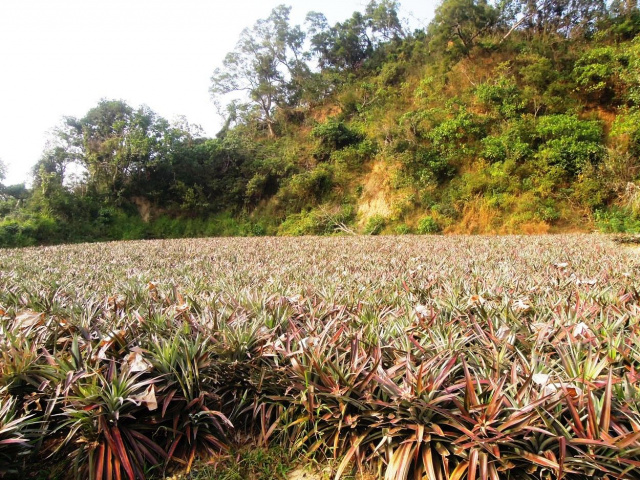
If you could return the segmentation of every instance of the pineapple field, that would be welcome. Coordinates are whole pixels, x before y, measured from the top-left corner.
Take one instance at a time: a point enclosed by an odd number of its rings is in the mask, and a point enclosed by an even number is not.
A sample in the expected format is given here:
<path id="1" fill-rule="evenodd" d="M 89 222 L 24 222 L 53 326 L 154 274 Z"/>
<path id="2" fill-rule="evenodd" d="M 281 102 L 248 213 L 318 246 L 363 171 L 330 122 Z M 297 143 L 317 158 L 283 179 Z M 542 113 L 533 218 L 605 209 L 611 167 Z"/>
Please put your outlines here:
<path id="1" fill-rule="evenodd" d="M 154 479 L 179 472 L 188 478 L 202 461 L 213 464 L 241 446 L 281 449 L 301 464 L 311 459 L 332 464 L 331 478 L 346 478 L 361 473 L 388 480 L 640 478 L 640 258 L 605 235 L 578 235 L 520 237 L 422 236 L 259 238 L 138 241 L 4 250 L 0 252 L 0 478 Z"/>

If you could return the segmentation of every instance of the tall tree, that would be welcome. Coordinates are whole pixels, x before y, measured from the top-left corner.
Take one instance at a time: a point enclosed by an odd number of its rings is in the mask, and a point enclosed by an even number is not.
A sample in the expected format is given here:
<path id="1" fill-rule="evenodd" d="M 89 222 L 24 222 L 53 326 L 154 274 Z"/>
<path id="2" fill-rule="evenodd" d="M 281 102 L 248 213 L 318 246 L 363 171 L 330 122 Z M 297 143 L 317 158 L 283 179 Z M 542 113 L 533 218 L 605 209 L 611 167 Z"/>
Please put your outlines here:
<path id="1" fill-rule="evenodd" d="M 378 41 L 389 41 L 407 37 L 399 16 L 399 5 L 397 1 L 393 0 L 382 0 L 379 2 L 375 0 L 371 0 L 367 6 L 365 12 L 370 27 L 373 33 L 374 38 L 379 37 Z"/>
<path id="2" fill-rule="evenodd" d="M 306 56 L 303 50 L 305 35 L 299 26 L 292 27 L 289 23 L 290 7 L 281 5 L 272 10 L 268 18 L 260 20 L 250 29 L 243 30 L 235 49 L 225 57 L 222 67 L 215 70 L 211 80 L 210 92 L 215 101 L 233 92 L 245 92 L 260 112 L 261 119 L 266 125 L 270 136 L 275 136 L 274 108 L 279 107 L 284 108 L 296 105 L 302 91 L 302 83 L 309 71 L 305 61 Z"/>
<path id="3" fill-rule="evenodd" d="M 8 171 L 6 163 L 1 159 L 0 160 L 0 185 L 2 185 L 2 183 L 6 179 L 7 169 Z"/>
<path id="4" fill-rule="evenodd" d="M 444 0 L 436 10 L 435 16 L 428 29 L 431 40 L 430 44 L 432 49 L 439 50 L 445 49 L 456 54 L 468 54 L 479 38 L 493 29 L 499 22 L 501 18 L 500 10 L 492 5 L 486 0 Z"/>
<path id="5" fill-rule="evenodd" d="M 37 181 L 39 175 L 43 172 L 49 174 L 53 174 L 57 179 L 60 185 L 64 184 L 67 170 L 70 165 L 74 165 L 81 166 L 83 157 L 83 141 L 80 128 L 77 119 L 73 117 L 64 117 L 61 123 L 52 130 L 46 143 L 45 149 L 40 159 L 33 168 L 32 172 Z"/>
<path id="6" fill-rule="evenodd" d="M 399 6 L 395 0 L 385 0 L 379 1 L 373 0 L 368 3 L 364 14 L 360 12 L 354 12 L 352 17 L 331 27 L 323 14 L 316 12 L 310 12 L 307 16 L 308 29 L 311 36 L 311 48 L 321 68 L 333 68 L 338 70 L 351 69 L 356 69 L 369 59 L 377 47 L 383 42 L 406 37 L 398 12 Z"/>
<path id="7" fill-rule="evenodd" d="M 102 100 L 97 107 L 93 108 L 81 119 L 67 118 L 70 136 L 75 137 L 70 144 L 74 149 L 77 144 L 81 144 L 81 153 L 75 153 L 67 150 L 54 149 L 46 160 L 50 163 L 61 162 L 70 157 L 79 157 L 81 163 L 88 173 L 89 181 L 96 191 L 107 195 L 113 200 L 122 196 L 134 181 L 144 179 L 142 175 L 166 154 L 168 122 L 155 114 L 152 110 L 144 106 L 135 110 L 123 101 L 109 100 Z"/>
<path id="8" fill-rule="evenodd" d="M 557 33 L 567 37 L 587 33 L 593 29 L 596 22 L 606 14 L 606 0 L 520 0 L 522 14 L 525 18 L 524 27 L 538 34 L 548 35 Z"/>

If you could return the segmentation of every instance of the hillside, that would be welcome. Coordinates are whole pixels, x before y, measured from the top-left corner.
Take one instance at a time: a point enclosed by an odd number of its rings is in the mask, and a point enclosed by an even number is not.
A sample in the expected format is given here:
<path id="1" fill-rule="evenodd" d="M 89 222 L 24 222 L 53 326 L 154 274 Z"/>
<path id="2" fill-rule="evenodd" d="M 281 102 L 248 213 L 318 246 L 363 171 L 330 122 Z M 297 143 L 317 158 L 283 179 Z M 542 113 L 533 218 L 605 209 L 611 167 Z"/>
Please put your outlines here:
<path id="1" fill-rule="evenodd" d="M 382 0 L 331 27 L 321 13 L 310 13 L 304 26 L 289 25 L 289 7 L 278 6 L 269 17 L 244 31 L 235 49 L 212 75 L 211 95 L 227 122 L 215 138 L 204 138 L 190 123 L 171 124 L 146 107 L 134 108 L 119 100 L 104 100 L 82 118 L 65 118 L 34 171 L 33 187 L 4 186 L 0 243 L 6 246 L 90 240 L 222 235 L 292 235 L 341 233 L 535 233 L 601 230 L 607 232 L 637 231 L 640 227 L 639 165 L 640 141 L 640 19 L 637 2 L 545 1 L 518 0 L 494 3 L 474 0 L 444 0 L 426 31 L 409 32 L 403 27 L 401 7 L 394 1 Z"/>

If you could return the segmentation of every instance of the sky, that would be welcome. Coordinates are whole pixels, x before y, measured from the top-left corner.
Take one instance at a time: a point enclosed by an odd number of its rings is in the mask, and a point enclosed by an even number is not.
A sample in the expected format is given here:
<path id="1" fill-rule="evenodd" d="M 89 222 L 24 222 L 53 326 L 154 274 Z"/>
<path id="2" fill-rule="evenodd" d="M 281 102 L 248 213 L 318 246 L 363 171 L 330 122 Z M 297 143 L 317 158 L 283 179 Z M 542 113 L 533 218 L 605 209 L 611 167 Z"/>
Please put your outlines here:
<path id="1" fill-rule="evenodd" d="M 9 168 L 5 184 L 29 182 L 31 169 L 41 156 L 48 134 L 66 116 L 82 117 L 103 98 L 124 100 L 133 107 L 146 105 L 169 121 L 183 114 L 191 124 L 200 125 L 209 137 L 219 130 L 221 123 L 209 96 L 210 76 L 227 53 L 233 49 L 243 28 L 253 25 L 256 20 L 267 17 L 272 8 L 282 3 L 292 6 L 291 23 L 300 25 L 308 11 L 320 11 L 333 23 L 346 19 L 356 10 L 363 11 L 368 0 L 62 0 L 0 0 L 0 158 Z M 409 20 L 411 28 L 424 28 L 433 16 L 437 0 L 401 0 L 401 16 Z"/>

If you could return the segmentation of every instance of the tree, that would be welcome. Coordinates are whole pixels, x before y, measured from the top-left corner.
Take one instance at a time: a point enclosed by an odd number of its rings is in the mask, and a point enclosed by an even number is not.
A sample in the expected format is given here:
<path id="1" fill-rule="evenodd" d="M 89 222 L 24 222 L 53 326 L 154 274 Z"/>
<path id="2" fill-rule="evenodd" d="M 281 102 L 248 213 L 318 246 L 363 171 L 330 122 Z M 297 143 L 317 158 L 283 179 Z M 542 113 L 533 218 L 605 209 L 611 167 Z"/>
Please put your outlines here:
<path id="1" fill-rule="evenodd" d="M 317 12 L 309 12 L 306 20 L 311 38 L 311 48 L 321 68 L 334 68 L 338 70 L 349 69 L 353 70 L 363 65 L 366 60 L 370 58 L 375 50 L 382 42 L 400 39 L 406 37 L 398 13 L 399 4 L 393 0 L 383 0 L 379 2 L 372 0 L 367 6 L 364 14 L 355 11 L 351 18 L 330 27 L 324 15 Z"/>
<path id="2" fill-rule="evenodd" d="M 81 132 L 76 118 L 72 117 L 64 117 L 60 125 L 56 126 L 52 131 L 48 139 L 43 153 L 40 159 L 32 169 L 32 172 L 37 184 L 40 173 L 54 174 L 60 184 L 63 185 L 65 181 L 66 171 L 70 165 L 81 165 L 83 156 L 83 144 Z"/>
<path id="3" fill-rule="evenodd" d="M 309 72 L 305 60 L 306 56 L 303 50 L 305 35 L 299 26 L 291 27 L 289 23 L 290 7 L 281 5 L 273 9 L 268 19 L 259 20 L 251 29 L 244 29 L 235 49 L 225 57 L 222 68 L 217 68 L 211 78 L 212 85 L 210 91 L 214 101 L 218 101 L 221 97 L 234 92 L 245 92 L 261 114 L 261 119 L 266 125 L 271 137 L 275 137 L 274 124 L 274 111 L 276 107 L 285 108 L 297 105 L 302 91 L 302 84 Z"/>
<path id="4" fill-rule="evenodd" d="M 485 0 L 444 0 L 436 10 L 435 16 L 429 27 L 428 33 L 431 37 L 430 46 L 432 50 L 447 50 L 455 54 L 468 54 L 476 43 L 478 38 L 492 30 L 498 23 L 501 18 L 500 10 L 490 4 Z"/>
<path id="5" fill-rule="evenodd" d="M 610 5 L 609 10 L 613 15 L 618 16 L 630 15 L 639 8 L 638 4 L 638 0 L 613 0 Z"/>
<path id="6" fill-rule="evenodd" d="M 1 159 L 0 160 L 0 185 L 2 185 L 2 182 L 6 179 L 7 171 L 8 170 L 7 167 L 6 163 Z"/>
<path id="7" fill-rule="evenodd" d="M 399 4 L 394 0 L 382 0 L 378 2 L 375 0 L 371 0 L 367 6 L 365 12 L 368 22 L 374 37 L 379 36 L 382 41 L 390 41 L 405 38 L 406 36 L 403 26 L 398 14 Z"/>
<path id="8" fill-rule="evenodd" d="M 113 199 L 119 198 L 129 186 L 136 184 L 136 180 L 144 180 L 145 173 L 164 157 L 166 146 L 166 142 L 169 126 L 168 122 L 147 107 L 143 106 L 135 110 L 123 101 L 102 100 L 97 107 L 90 110 L 85 117 L 75 122 L 74 127 L 81 133 L 83 150 L 82 161 L 90 176 L 90 180 L 97 191 L 107 194 Z"/>
<path id="9" fill-rule="evenodd" d="M 595 26 L 596 22 L 606 14 L 606 0 L 519 0 L 522 15 L 525 19 L 523 23 L 525 28 L 538 34 L 547 35 L 558 33 L 567 37 L 590 32 Z"/>

